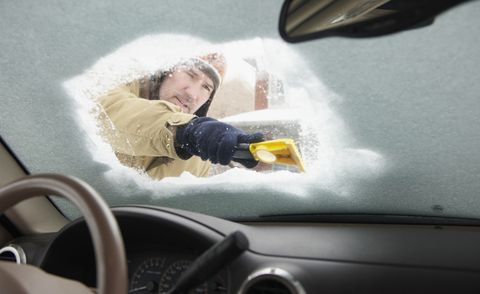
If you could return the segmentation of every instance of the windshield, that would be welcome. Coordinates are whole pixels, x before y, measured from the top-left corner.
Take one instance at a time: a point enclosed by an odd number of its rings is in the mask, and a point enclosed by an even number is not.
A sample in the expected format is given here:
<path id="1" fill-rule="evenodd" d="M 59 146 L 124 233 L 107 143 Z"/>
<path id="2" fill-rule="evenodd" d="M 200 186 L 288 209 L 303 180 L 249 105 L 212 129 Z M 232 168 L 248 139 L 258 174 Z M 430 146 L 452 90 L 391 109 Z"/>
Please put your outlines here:
<path id="1" fill-rule="evenodd" d="M 478 1 L 459 6 L 439 16 L 431 26 L 379 38 L 362 39 L 328 38 L 297 44 L 288 44 L 281 40 L 277 30 L 282 1 L 176 1 L 159 2 L 93 1 L 84 3 L 30 2 L 1 3 L 2 51 L 0 81 L 2 87 L 0 125 L 1 136 L 31 173 L 61 173 L 81 178 L 97 189 L 110 205 L 143 204 L 179 208 L 232 219 L 255 219 L 268 216 L 317 215 L 392 215 L 479 218 L 477 194 L 480 189 L 480 87 L 478 82 L 480 29 L 476 19 L 480 9 Z M 224 142 L 228 136 L 201 137 L 203 133 L 219 134 L 206 126 L 210 117 L 214 123 L 248 135 L 262 134 L 261 140 L 236 135 L 235 144 L 290 138 L 294 147 L 288 147 L 293 163 L 265 162 L 251 165 L 236 161 L 221 164 L 223 152 L 208 150 L 210 142 Z M 53 198 L 59 209 L 71 219 L 78 215 L 68 202 Z M 189 95 L 175 78 L 183 76 L 198 87 Z M 120 96 L 125 98 L 123 108 L 118 107 Z M 299 166 L 299 159 L 303 162 L 305 173 Z M 155 107 L 161 112 L 150 114 Z M 189 160 L 181 158 L 184 151 Z"/>

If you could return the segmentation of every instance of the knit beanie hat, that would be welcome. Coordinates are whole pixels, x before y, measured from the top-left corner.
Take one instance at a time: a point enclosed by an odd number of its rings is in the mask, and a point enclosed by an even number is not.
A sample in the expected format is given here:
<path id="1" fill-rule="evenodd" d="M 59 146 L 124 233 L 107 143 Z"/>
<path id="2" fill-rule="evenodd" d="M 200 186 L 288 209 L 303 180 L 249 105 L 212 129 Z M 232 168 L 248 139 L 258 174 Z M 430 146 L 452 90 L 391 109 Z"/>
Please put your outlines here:
<path id="1" fill-rule="evenodd" d="M 208 76 L 212 81 L 214 85 L 214 88 L 209 98 L 194 114 L 200 117 L 206 116 L 207 113 L 212 100 L 221 84 L 224 76 L 226 68 L 225 57 L 219 53 L 212 53 L 198 57 L 190 58 L 178 63 L 169 70 L 161 70 L 150 76 L 148 79 L 147 93 L 141 96 L 151 100 L 159 100 L 158 93 L 161 84 L 168 74 L 175 70 L 182 69 L 182 67 L 187 68 L 197 68 Z"/>

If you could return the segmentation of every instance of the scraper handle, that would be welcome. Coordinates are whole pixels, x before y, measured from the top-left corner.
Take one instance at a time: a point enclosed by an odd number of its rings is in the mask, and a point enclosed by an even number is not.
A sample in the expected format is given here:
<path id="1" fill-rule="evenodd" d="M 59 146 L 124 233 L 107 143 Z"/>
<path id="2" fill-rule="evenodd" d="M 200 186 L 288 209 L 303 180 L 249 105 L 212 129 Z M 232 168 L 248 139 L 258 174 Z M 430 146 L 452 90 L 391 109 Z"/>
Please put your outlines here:
<path id="1" fill-rule="evenodd" d="M 251 146 L 247 143 L 241 143 L 236 146 L 236 149 L 232 158 L 235 162 L 237 159 L 244 160 L 255 160 L 249 149 L 249 146 Z"/>

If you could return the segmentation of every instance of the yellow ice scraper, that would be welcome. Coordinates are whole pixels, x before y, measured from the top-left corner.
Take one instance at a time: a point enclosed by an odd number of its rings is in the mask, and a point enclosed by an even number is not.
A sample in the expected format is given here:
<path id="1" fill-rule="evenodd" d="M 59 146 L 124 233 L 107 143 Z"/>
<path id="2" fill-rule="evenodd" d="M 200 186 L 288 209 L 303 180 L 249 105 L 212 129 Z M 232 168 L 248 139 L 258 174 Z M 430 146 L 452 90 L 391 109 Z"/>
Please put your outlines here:
<path id="1" fill-rule="evenodd" d="M 239 144 L 234 154 L 233 159 L 252 159 L 269 164 L 279 164 L 296 166 L 301 172 L 305 172 L 303 161 L 293 139 L 277 139 L 275 140 L 265 141 L 257 143 L 245 144 Z"/>

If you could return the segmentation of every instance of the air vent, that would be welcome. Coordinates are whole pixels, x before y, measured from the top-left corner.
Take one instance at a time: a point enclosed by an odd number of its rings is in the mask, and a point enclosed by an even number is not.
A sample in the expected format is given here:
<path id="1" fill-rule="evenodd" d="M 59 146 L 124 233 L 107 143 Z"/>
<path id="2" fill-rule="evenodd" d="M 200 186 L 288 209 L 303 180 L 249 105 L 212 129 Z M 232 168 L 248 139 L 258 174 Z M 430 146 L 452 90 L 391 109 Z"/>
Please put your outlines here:
<path id="1" fill-rule="evenodd" d="M 9 245 L 4 247 L 0 249 L 0 261 L 5 261 L 14 262 L 18 264 L 26 264 L 26 256 L 23 250 L 20 246 L 12 244 Z"/>
<path id="2" fill-rule="evenodd" d="M 246 290 L 246 294 L 291 294 L 293 293 L 287 286 L 280 282 L 272 279 L 267 279 L 259 281 L 258 281 L 253 284 Z"/>
<path id="3" fill-rule="evenodd" d="M 250 275 L 243 284 L 239 292 L 241 294 L 304 294 L 306 293 L 300 283 L 294 279 L 290 273 L 282 269 L 276 268 L 265 268 Z"/>

